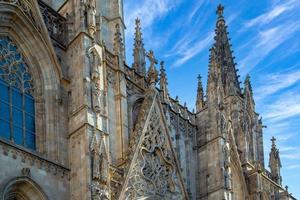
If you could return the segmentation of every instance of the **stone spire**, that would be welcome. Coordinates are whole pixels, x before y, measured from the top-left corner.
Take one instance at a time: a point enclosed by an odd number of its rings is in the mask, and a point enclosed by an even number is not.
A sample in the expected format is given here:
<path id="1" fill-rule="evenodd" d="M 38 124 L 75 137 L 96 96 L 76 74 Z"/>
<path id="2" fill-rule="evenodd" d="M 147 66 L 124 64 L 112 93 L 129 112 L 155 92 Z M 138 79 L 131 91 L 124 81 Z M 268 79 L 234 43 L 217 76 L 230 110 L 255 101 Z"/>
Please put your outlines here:
<path id="1" fill-rule="evenodd" d="M 116 27 L 116 31 L 114 37 L 114 42 L 113 46 L 114 54 L 119 56 L 119 57 L 122 61 L 124 58 L 124 46 L 122 36 L 120 29 L 120 25 L 118 24 L 116 24 L 115 29 Z"/>
<path id="2" fill-rule="evenodd" d="M 168 84 L 166 72 L 164 66 L 164 61 L 161 61 L 160 66 L 160 89 L 162 93 L 163 100 L 164 102 L 168 102 L 169 100 Z"/>
<path id="3" fill-rule="evenodd" d="M 199 74 L 197 78 L 198 78 L 198 85 L 197 92 L 196 107 L 196 112 L 199 112 L 204 106 L 204 96 L 202 82 L 200 74 Z"/>
<path id="4" fill-rule="evenodd" d="M 276 140 L 273 136 L 271 140 L 272 142 L 271 151 L 269 155 L 269 167 L 271 171 L 272 177 L 272 179 L 280 185 L 282 184 L 282 180 L 280 171 L 281 165 L 280 157 L 279 155 L 279 151 L 276 147 L 275 140 L 276 142 Z"/>
<path id="5" fill-rule="evenodd" d="M 250 77 L 248 73 L 244 82 L 244 96 L 248 107 L 249 105 L 250 107 L 254 112 L 254 110 L 255 103 L 253 97 L 252 85 L 251 87 Z"/>
<path id="6" fill-rule="evenodd" d="M 155 64 L 157 64 L 157 61 L 154 56 L 154 53 L 151 49 L 148 54 L 147 52 L 147 56 L 150 62 L 150 66 L 148 71 L 147 74 L 147 80 L 151 86 L 155 87 L 156 82 L 157 84 L 158 78 L 158 73 L 156 69 Z"/>
<path id="7" fill-rule="evenodd" d="M 146 68 L 145 55 L 145 51 L 143 42 L 142 38 L 141 25 L 140 19 L 137 18 L 135 21 L 136 26 L 135 29 L 134 47 L 133 51 L 134 61 L 132 68 L 133 67 L 137 73 L 143 76 L 146 74 Z"/>
<path id="8" fill-rule="evenodd" d="M 220 4 L 217 9 L 216 14 L 217 12 L 217 19 L 215 32 L 215 36 L 214 38 L 215 42 L 211 50 L 211 54 L 214 53 L 215 55 L 211 55 L 210 59 L 210 63 L 215 63 L 216 67 L 220 68 L 221 73 L 217 76 L 221 76 L 221 80 L 224 88 L 225 95 L 232 95 L 241 94 L 241 91 L 235 66 L 234 59 L 232 55 L 231 46 L 229 42 L 228 32 L 227 31 L 227 27 L 223 15 L 224 7 Z M 216 81 L 217 79 L 213 80 Z"/>

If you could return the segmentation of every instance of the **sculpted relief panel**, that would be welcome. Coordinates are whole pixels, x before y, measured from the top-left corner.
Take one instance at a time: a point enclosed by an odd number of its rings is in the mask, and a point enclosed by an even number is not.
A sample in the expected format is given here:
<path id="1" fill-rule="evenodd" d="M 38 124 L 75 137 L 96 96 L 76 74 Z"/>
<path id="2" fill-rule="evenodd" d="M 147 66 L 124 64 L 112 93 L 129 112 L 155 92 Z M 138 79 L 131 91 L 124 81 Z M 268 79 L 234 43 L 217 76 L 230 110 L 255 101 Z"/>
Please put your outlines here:
<path id="1" fill-rule="evenodd" d="M 160 118 L 159 107 L 155 104 L 145 125 L 144 132 L 141 136 L 139 143 L 128 174 L 128 183 L 125 189 L 124 199 L 138 199 L 142 198 L 149 199 L 183 199 L 183 193 L 181 190 L 177 172 L 173 153 L 171 150 L 169 142 L 162 122 Z"/>

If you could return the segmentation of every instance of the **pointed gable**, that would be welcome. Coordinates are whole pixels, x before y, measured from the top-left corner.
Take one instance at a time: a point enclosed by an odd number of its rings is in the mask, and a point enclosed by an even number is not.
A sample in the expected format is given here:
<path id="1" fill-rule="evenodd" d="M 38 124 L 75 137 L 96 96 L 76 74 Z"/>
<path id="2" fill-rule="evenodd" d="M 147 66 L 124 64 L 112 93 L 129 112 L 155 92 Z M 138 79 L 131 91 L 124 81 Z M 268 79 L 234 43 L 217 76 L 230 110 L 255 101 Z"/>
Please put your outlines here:
<path id="1" fill-rule="evenodd" d="M 171 142 L 164 116 L 161 104 L 158 97 L 158 93 L 155 88 L 150 88 L 147 93 L 141 109 L 137 123 L 130 144 L 130 148 L 128 158 L 129 164 L 127 167 L 127 173 L 119 199 L 186 199 L 187 196 L 184 187 L 178 164 Z"/>

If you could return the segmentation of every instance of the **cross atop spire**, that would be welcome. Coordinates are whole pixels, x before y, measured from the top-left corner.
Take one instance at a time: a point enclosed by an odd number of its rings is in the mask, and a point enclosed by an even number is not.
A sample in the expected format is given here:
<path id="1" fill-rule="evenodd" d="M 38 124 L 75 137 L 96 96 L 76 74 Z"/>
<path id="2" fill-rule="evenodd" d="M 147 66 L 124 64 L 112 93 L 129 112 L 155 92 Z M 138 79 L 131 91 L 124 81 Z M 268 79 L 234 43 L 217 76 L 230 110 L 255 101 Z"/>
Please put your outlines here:
<path id="1" fill-rule="evenodd" d="M 204 96 L 202 82 L 201 78 L 202 80 L 200 73 L 197 77 L 198 81 L 197 93 L 196 106 L 196 112 L 199 112 L 204 106 Z"/>
<path id="2" fill-rule="evenodd" d="M 201 83 L 202 86 L 201 78 L 202 79 L 201 75 L 200 74 L 197 76 L 198 82 L 198 87 Z"/>
<path id="3" fill-rule="evenodd" d="M 276 145 L 275 143 L 276 139 L 273 135 L 271 139 L 272 143 L 272 148 L 277 146 Z"/>
<path id="4" fill-rule="evenodd" d="M 220 3 L 217 8 L 216 14 L 218 15 L 218 19 L 219 18 L 223 17 L 224 7 L 224 5 L 223 7 Z"/>

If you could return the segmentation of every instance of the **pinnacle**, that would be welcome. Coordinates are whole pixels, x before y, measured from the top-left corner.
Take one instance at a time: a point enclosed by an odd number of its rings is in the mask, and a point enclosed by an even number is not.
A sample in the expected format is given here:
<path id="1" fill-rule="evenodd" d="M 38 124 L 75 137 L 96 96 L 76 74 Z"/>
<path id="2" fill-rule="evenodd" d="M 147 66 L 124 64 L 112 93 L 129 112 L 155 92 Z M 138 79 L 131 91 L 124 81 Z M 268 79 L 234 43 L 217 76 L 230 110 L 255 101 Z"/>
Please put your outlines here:
<path id="1" fill-rule="evenodd" d="M 147 52 L 147 56 L 150 62 L 150 66 L 147 74 L 148 78 L 147 76 L 149 82 L 151 85 L 155 85 L 158 79 L 158 73 L 156 69 L 155 64 L 157 64 L 157 61 L 154 55 L 154 53 L 151 49 L 148 54 Z"/>
<path id="2" fill-rule="evenodd" d="M 134 47 L 133 52 L 134 60 L 133 67 L 136 71 L 139 74 L 144 76 L 146 72 L 145 52 L 144 46 L 142 38 L 141 26 L 141 22 L 139 18 L 136 18 L 135 23 L 136 27 L 135 28 Z"/>

